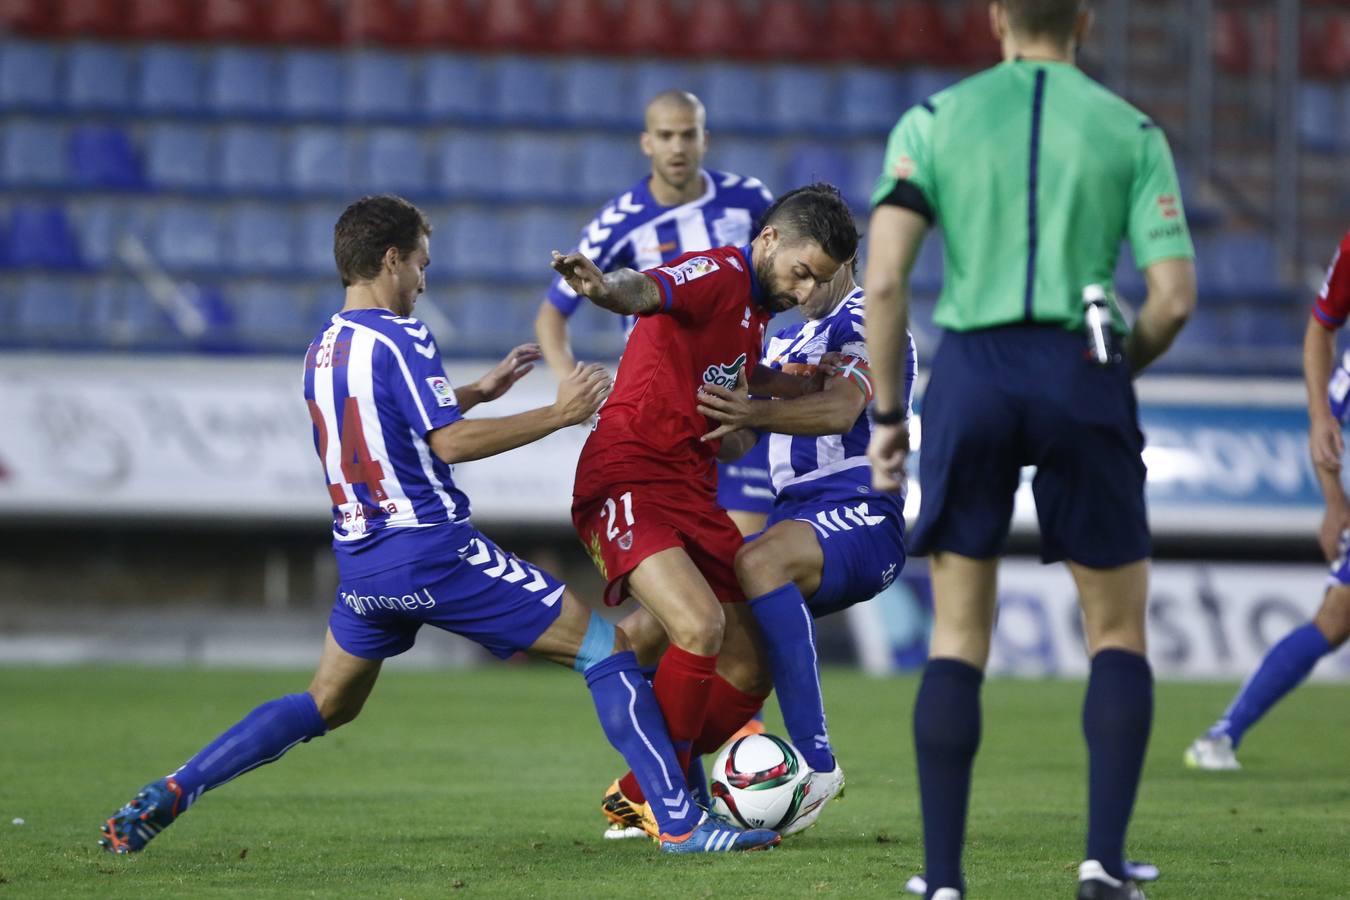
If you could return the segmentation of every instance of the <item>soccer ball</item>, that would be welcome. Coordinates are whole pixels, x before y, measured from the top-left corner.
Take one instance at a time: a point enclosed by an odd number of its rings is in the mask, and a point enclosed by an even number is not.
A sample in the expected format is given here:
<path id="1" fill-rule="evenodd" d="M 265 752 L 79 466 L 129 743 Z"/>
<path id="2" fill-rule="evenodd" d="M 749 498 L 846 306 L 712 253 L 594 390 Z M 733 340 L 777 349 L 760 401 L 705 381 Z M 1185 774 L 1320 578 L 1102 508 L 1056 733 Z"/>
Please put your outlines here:
<path id="1" fill-rule="evenodd" d="M 713 799 L 713 811 L 749 828 L 764 828 L 779 830 L 792 821 L 800 811 L 810 770 L 803 757 L 788 741 L 773 735 L 758 734 L 743 737 L 724 748 L 714 763 L 710 788 Z"/>

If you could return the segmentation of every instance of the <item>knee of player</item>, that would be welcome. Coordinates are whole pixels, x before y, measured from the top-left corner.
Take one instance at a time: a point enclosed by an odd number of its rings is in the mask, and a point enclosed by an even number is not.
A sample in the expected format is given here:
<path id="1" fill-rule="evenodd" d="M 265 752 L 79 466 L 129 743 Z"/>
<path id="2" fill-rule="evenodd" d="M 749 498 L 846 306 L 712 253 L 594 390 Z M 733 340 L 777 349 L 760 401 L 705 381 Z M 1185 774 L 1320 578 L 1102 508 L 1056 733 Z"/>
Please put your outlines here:
<path id="1" fill-rule="evenodd" d="M 364 704 L 364 699 L 353 699 L 311 687 L 309 691 L 328 730 L 332 730 L 353 721 L 359 714 Z"/>
<path id="2" fill-rule="evenodd" d="M 1333 649 L 1340 648 L 1350 637 L 1350 587 L 1341 586 L 1330 590 L 1314 619 L 1314 623 Z"/>
<path id="3" fill-rule="evenodd" d="M 680 621 L 672 624 L 670 633 L 671 641 L 685 650 L 702 655 L 712 655 L 719 652 L 725 631 L 725 616 L 720 605 L 685 617 Z"/>
<path id="4" fill-rule="evenodd" d="M 735 570 L 740 585 L 748 596 L 755 597 L 782 586 L 795 578 L 793 574 L 793 560 L 781 552 L 780 544 L 770 533 L 760 538 L 742 545 L 735 558 Z"/>

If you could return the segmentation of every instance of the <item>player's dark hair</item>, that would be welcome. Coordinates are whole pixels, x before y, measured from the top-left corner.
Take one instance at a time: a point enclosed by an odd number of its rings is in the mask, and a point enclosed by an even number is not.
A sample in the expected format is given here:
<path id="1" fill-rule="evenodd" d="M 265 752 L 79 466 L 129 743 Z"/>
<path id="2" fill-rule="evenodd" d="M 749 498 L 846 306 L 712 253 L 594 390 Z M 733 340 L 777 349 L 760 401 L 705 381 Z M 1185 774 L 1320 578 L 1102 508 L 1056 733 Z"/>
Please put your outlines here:
<path id="1" fill-rule="evenodd" d="M 365 196 L 348 206 L 339 218 L 334 229 L 334 256 L 343 287 L 374 278 L 380 271 L 386 251 L 391 247 L 396 248 L 401 256 L 408 256 L 415 251 L 422 236 L 431 234 L 432 226 L 422 212 L 413 204 L 397 195 Z"/>
<path id="2" fill-rule="evenodd" d="M 1010 28 L 1018 35 L 1025 37 L 1047 37 L 1066 44 L 1072 36 L 1083 4 L 1080 0 L 1003 0 Z"/>
<path id="3" fill-rule="evenodd" d="M 786 192 L 762 215 L 756 231 L 772 224 L 787 241 L 808 240 L 816 242 L 832 260 L 843 263 L 855 255 L 860 239 L 851 212 L 837 187 L 829 183 L 819 182 Z"/>

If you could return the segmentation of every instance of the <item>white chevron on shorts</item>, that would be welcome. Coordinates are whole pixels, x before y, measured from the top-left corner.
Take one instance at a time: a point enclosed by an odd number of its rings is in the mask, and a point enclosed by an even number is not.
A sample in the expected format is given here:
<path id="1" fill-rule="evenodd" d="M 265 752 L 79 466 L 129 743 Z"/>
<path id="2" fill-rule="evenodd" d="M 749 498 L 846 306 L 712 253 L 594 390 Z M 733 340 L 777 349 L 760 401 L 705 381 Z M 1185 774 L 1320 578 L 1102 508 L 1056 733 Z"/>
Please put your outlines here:
<path id="1" fill-rule="evenodd" d="M 508 561 L 510 570 L 503 576 L 503 580 L 509 583 L 515 583 L 523 580 L 526 576 L 526 571 L 515 558 L 508 558 Z"/>
<path id="2" fill-rule="evenodd" d="M 474 548 L 474 555 L 465 558 L 465 561 L 471 565 L 480 566 L 491 559 L 491 553 L 486 543 L 476 538 L 471 541 L 470 546 Z"/>
<path id="3" fill-rule="evenodd" d="M 507 558 L 499 551 L 493 551 L 496 558 L 496 565 L 483 571 L 488 577 L 497 578 L 506 570 L 507 564 Z"/>

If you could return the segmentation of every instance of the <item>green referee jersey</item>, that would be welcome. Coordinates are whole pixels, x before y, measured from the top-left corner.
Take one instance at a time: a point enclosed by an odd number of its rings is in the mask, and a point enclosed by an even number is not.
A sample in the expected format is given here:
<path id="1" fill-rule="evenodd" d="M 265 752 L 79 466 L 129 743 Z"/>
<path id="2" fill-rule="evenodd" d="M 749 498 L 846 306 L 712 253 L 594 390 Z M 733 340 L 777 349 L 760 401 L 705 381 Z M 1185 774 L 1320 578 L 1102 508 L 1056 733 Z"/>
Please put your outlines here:
<path id="1" fill-rule="evenodd" d="M 1163 259 L 1194 257 L 1173 161 L 1165 136 L 1149 118 L 1068 63 L 1014 60 L 972 76 L 906 112 L 890 135 L 883 171 L 872 198 L 873 206 L 891 202 L 919 211 L 944 230 L 945 277 L 933 321 L 944 328 L 961 331 L 1025 322 L 1062 323 L 1071 329 L 1082 326 L 1082 288 L 1089 284 L 1111 285 L 1122 239 L 1128 237 L 1140 268 Z M 1116 327 L 1125 328 L 1118 310 L 1114 311 Z"/>

